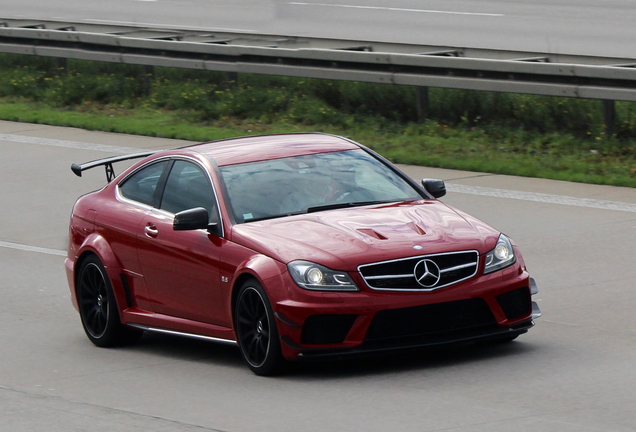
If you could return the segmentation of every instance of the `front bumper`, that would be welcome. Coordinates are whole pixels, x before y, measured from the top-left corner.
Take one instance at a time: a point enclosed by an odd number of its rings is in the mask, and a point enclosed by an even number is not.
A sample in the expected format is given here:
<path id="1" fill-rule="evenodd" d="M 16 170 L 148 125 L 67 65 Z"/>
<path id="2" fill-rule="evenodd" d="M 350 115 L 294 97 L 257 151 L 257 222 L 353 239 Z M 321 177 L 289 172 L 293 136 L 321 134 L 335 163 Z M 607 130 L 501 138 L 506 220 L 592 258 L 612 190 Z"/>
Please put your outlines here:
<path id="1" fill-rule="evenodd" d="M 534 321 L 541 313 L 537 304 L 530 297 L 538 292 L 536 283 L 520 267 L 514 274 L 485 276 L 458 286 L 436 292 L 418 293 L 361 291 L 356 293 L 303 293 L 306 299 L 284 300 L 274 306 L 283 354 L 288 360 L 309 359 L 320 359 L 328 357 L 347 357 L 415 349 L 426 347 L 475 341 L 512 339 L 534 327 Z"/>

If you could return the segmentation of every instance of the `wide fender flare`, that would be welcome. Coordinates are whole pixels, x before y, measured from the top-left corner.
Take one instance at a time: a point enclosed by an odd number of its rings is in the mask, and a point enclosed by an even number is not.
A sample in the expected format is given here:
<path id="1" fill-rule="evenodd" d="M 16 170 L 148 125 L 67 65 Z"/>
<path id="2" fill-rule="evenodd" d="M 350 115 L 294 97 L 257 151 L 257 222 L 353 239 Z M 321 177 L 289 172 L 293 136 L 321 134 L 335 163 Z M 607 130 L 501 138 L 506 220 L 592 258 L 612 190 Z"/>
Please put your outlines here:
<path id="1" fill-rule="evenodd" d="M 245 280 L 252 278 L 257 280 L 261 284 L 265 290 L 273 307 L 279 301 L 285 298 L 286 294 L 286 289 L 283 277 L 288 271 L 287 267 L 285 264 L 265 255 L 259 254 L 250 257 L 241 263 L 237 268 L 232 283 L 233 288 L 230 315 L 233 316 L 234 305 L 238 291 Z"/>
<path id="2" fill-rule="evenodd" d="M 127 304 L 124 288 L 121 280 L 122 266 L 111 247 L 104 237 L 96 233 L 91 233 L 85 240 L 79 249 L 75 260 L 73 284 L 73 288 L 76 293 L 76 279 L 79 266 L 85 257 L 89 254 L 93 254 L 97 256 L 104 266 L 112 286 L 117 304 L 120 312 L 124 309 L 122 306 Z"/>

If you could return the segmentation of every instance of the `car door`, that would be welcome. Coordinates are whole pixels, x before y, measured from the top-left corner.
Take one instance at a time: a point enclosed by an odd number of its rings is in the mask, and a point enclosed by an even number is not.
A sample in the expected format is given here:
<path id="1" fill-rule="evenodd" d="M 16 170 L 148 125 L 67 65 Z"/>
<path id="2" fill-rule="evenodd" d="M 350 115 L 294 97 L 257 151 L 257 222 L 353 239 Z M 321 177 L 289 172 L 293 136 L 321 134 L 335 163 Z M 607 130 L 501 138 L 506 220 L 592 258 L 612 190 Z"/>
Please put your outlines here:
<path id="1" fill-rule="evenodd" d="M 145 215 L 138 234 L 139 242 L 139 260 L 149 293 L 149 297 L 154 312 L 180 318 L 221 325 L 229 325 L 223 317 L 224 293 L 219 292 L 220 286 L 219 266 L 220 248 L 223 243 L 222 238 L 205 230 L 181 231 L 173 230 L 174 214 L 180 211 L 198 207 L 206 208 L 211 219 L 220 222 L 217 203 L 210 177 L 202 166 L 193 160 L 177 159 L 172 162 L 158 208 L 154 208 Z"/>
<path id="2" fill-rule="evenodd" d="M 151 306 L 148 301 L 148 295 L 138 257 L 138 230 L 148 212 L 156 205 L 161 187 L 160 185 L 169 163 L 168 159 L 145 165 L 121 181 L 116 190 L 117 199 L 110 202 L 108 206 L 102 206 L 99 210 L 99 217 L 103 224 L 105 231 L 102 235 L 107 239 L 122 268 L 122 277 L 126 276 L 126 284 L 130 292 L 129 306 L 135 306 L 144 310 L 149 310 Z"/>

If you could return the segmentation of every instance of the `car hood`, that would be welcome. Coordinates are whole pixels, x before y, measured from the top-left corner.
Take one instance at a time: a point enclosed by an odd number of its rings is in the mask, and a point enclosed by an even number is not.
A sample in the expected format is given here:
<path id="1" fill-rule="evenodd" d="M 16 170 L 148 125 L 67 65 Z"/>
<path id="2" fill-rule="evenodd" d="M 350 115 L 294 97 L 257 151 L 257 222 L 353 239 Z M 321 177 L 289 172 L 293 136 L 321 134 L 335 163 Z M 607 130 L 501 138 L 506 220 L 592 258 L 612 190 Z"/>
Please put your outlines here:
<path id="1" fill-rule="evenodd" d="M 494 248 L 500 233 L 482 222 L 436 200 L 428 200 L 386 205 L 379 205 L 324 211 L 236 225 L 232 231 L 232 241 L 286 263 L 296 260 L 308 260 L 337 270 L 354 271 L 362 264 L 406 257 L 465 250 L 477 250 L 481 255 Z"/>

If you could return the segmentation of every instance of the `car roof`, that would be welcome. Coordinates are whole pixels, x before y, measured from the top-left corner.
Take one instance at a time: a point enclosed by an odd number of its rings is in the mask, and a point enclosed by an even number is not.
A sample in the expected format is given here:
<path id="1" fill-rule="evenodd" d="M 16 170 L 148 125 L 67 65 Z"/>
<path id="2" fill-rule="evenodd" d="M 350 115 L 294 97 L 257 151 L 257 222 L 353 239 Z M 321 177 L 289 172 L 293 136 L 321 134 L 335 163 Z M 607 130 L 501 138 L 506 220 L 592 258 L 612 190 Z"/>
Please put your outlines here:
<path id="1" fill-rule="evenodd" d="M 361 147 L 350 140 L 337 136 L 319 133 L 299 133 L 295 134 L 265 135 L 228 139 L 195 145 L 186 148 L 203 154 L 214 160 L 218 166 L 223 166 L 304 155 L 340 151 L 357 149 Z"/>

